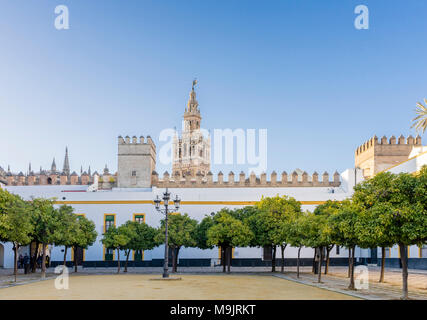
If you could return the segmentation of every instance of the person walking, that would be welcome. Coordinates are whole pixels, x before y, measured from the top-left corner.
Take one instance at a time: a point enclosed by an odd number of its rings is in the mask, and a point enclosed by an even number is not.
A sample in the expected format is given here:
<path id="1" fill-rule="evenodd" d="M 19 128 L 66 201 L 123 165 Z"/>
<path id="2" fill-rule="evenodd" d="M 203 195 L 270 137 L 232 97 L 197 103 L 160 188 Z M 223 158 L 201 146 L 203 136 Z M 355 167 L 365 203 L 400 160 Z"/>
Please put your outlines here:
<path id="1" fill-rule="evenodd" d="M 30 265 L 30 259 L 26 252 L 23 258 L 24 273 L 27 274 L 28 274 Z"/>

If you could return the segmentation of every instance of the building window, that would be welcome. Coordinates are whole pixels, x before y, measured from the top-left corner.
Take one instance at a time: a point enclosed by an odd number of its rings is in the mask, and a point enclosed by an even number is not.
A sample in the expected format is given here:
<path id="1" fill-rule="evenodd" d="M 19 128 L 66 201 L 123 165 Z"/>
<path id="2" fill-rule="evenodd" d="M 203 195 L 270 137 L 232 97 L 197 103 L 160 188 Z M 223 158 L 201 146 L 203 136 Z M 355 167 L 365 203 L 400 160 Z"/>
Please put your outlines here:
<path id="1" fill-rule="evenodd" d="M 134 261 L 142 261 L 144 256 L 144 251 L 142 250 L 135 250 L 134 249 L 133 254 Z M 138 223 L 145 223 L 145 214 L 134 214 L 133 220 Z"/>
<path id="2" fill-rule="evenodd" d="M 115 226 L 115 214 L 105 214 L 104 217 L 104 232 L 107 232 L 108 230 L 111 226 Z M 104 246 L 104 260 L 106 261 L 110 261 L 114 260 L 114 250 L 110 248 L 105 248 Z"/>
<path id="3" fill-rule="evenodd" d="M 385 248 L 385 257 L 389 257 L 390 259 L 391 255 L 391 248 L 387 247 L 389 248 Z"/>
<path id="4" fill-rule="evenodd" d="M 114 250 L 111 248 L 107 248 L 105 251 L 105 259 L 103 260 L 108 261 L 113 261 L 114 259 Z"/>
<path id="5" fill-rule="evenodd" d="M 105 215 L 105 220 L 104 222 L 105 228 L 104 232 L 107 232 L 110 227 L 114 225 L 115 225 L 115 215 Z"/>
<path id="6" fill-rule="evenodd" d="M 427 258 L 427 245 L 423 245 L 420 249 L 420 258 Z"/>
<path id="7" fill-rule="evenodd" d="M 339 255 L 340 253 L 340 246 L 337 245 L 336 248 L 336 254 Z"/>
<path id="8" fill-rule="evenodd" d="M 134 214 L 134 221 L 140 223 L 144 223 L 145 221 L 145 214 Z"/>

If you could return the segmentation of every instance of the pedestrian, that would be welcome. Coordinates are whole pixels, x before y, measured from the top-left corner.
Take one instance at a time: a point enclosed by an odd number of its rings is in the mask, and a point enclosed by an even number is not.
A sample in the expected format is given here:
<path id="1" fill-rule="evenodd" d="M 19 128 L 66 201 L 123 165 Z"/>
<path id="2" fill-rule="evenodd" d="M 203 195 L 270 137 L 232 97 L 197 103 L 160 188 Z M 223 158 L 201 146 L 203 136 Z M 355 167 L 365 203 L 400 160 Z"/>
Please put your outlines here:
<path id="1" fill-rule="evenodd" d="M 30 265 L 30 259 L 26 252 L 23 258 L 24 272 L 26 274 L 28 274 Z"/>
<path id="2" fill-rule="evenodd" d="M 37 267 L 42 268 L 42 255 L 39 255 L 37 259 Z"/>
<path id="3" fill-rule="evenodd" d="M 23 258 L 22 254 L 19 254 L 18 261 L 18 269 L 23 268 Z"/>

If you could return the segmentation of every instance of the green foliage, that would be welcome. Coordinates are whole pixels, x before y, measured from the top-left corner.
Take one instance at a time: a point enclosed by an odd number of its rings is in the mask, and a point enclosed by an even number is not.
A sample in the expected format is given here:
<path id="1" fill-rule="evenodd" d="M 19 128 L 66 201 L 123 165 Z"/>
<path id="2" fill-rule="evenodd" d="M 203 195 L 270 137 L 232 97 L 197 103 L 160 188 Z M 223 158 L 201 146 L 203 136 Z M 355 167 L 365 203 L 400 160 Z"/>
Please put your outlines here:
<path id="1" fill-rule="evenodd" d="M 420 245 L 426 242 L 427 238 L 427 228 L 426 187 L 426 170 L 424 167 L 418 175 L 403 173 L 397 174 L 385 173 L 381 173 L 355 187 L 355 192 L 353 196 L 354 202 L 362 208 L 361 218 L 358 223 L 359 238 L 361 243 L 368 243 L 372 246 L 390 246 L 394 244 L 409 245 L 417 244 Z"/>
<path id="2" fill-rule="evenodd" d="M 249 245 L 254 235 L 253 234 L 248 226 L 241 221 L 235 218 L 229 209 L 221 209 L 213 218 L 214 225 L 209 228 L 207 232 L 207 246 L 220 246 L 225 247 L 229 246 L 234 247 L 243 247 Z"/>
<path id="3" fill-rule="evenodd" d="M 337 245 L 346 247 L 351 248 L 357 245 L 361 246 L 361 243 L 359 239 L 359 232 L 357 228 L 358 223 L 362 209 L 361 207 L 349 200 L 345 200 L 337 205 L 328 217 L 327 226 L 328 231 L 331 242 Z"/>
<path id="4" fill-rule="evenodd" d="M 95 223 L 92 221 L 83 216 L 78 216 L 77 220 L 78 222 L 78 231 L 77 236 L 73 245 L 74 246 L 86 249 L 93 244 L 96 240 L 98 234 L 97 233 L 95 229 Z"/>
<path id="5" fill-rule="evenodd" d="M 246 216 L 246 222 L 250 227 L 254 234 L 254 238 L 251 242 L 251 246 L 281 245 L 287 242 L 287 237 L 292 223 L 301 213 L 301 204 L 292 197 L 282 196 L 283 197 L 277 196 L 276 197 L 264 198 L 251 210 L 242 216 Z"/>
<path id="6" fill-rule="evenodd" d="M 0 240 L 13 242 L 17 245 L 28 245 L 31 241 L 31 234 L 33 231 L 33 226 L 30 219 L 31 213 L 29 204 L 24 201 L 18 195 L 14 195 L 5 190 L 0 189 Z"/>
<path id="7" fill-rule="evenodd" d="M 195 237 L 197 247 L 203 249 L 211 249 L 215 246 L 208 244 L 208 238 L 207 233 L 208 231 L 215 223 L 213 219 L 213 215 L 208 215 L 203 218 L 203 219 L 197 226 L 196 228 L 194 237 Z"/>
<path id="8" fill-rule="evenodd" d="M 130 240 L 128 230 L 127 231 L 125 227 L 119 227 L 111 226 L 107 229 L 109 230 L 103 234 L 103 237 L 101 241 L 106 248 L 113 249 L 117 249 L 121 250 L 125 249 Z"/>
<path id="9" fill-rule="evenodd" d="M 34 227 L 32 236 L 34 240 L 44 244 L 53 244 L 57 236 L 56 236 L 55 232 L 58 225 L 59 217 L 58 211 L 54 207 L 54 201 L 55 200 L 51 199 L 36 198 L 32 200 L 31 211 L 31 221 Z"/>
<path id="10" fill-rule="evenodd" d="M 310 227 L 311 227 L 309 218 L 310 214 L 308 211 L 297 216 L 292 218 L 287 229 L 287 243 L 294 247 L 299 247 L 304 246 L 308 243 L 309 239 L 310 231 Z"/>
<path id="11" fill-rule="evenodd" d="M 178 248 L 182 247 L 195 247 L 197 244 L 196 237 L 197 221 L 189 217 L 188 214 L 180 215 L 182 214 L 176 214 L 168 216 L 168 246 Z M 156 238 L 157 242 L 160 243 L 164 242 L 165 226 L 165 220 L 162 220 L 160 229 Z"/>
<path id="12" fill-rule="evenodd" d="M 73 212 L 73 208 L 71 206 L 63 205 L 56 209 L 57 218 L 56 223 L 56 227 L 53 233 L 52 240 L 55 245 L 60 246 L 62 245 L 67 247 L 71 247 L 77 240 L 79 228 L 77 217 Z"/>
<path id="13" fill-rule="evenodd" d="M 158 231 L 154 228 L 150 226 L 145 223 L 141 223 L 133 221 L 127 221 L 124 225 L 120 226 L 120 232 L 126 235 L 129 239 L 128 243 L 123 247 L 128 250 L 150 250 L 160 244 L 156 239 Z"/>

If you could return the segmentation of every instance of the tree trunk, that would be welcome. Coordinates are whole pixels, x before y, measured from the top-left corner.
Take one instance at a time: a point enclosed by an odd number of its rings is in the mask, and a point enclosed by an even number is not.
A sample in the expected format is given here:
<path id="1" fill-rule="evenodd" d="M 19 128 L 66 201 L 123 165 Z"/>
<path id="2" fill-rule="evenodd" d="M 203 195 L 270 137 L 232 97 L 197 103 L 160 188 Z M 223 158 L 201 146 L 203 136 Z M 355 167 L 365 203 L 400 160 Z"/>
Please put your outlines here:
<path id="1" fill-rule="evenodd" d="M 18 263 L 18 247 L 19 247 L 14 241 L 13 245 L 14 257 L 14 282 L 17 282 Z"/>
<path id="2" fill-rule="evenodd" d="M 127 272 L 127 268 L 129 257 L 131 251 L 129 248 L 127 251 L 127 254 L 125 250 L 126 260 L 124 270 L 125 274 Z"/>
<path id="3" fill-rule="evenodd" d="M 314 248 L 314 253 L 312 267 L 312 273 L 315 274 L 316 266 L 316 260 L 317 248 Z"/>
<path id="4" fill-rule="evenodd" d="M 400 256 L 401 261 L 402 265 L 402 300 L 407 300 L 408 298 L 408 273 L 407 254 L 407 246 L 403 244 L 399 244 Z"/>
<path id="5" fill-rule="evenodd" d="M 37 260 L 39 248 L 40 243 L 37 240 L 35 244 L 35 252 L 33 256 L 31 257 L 32 263 L 32 268 L 31 272 L 34 273 L 36 272 L 37 264 Z"/>
<path id="6" fill-rule="evenodd" d="M 348 278 L 352 277 L 351 276 L 351 249 L 349 246 L 348 250 L 349 250 L 348 265 Z"/>
<path id="7" fill-rule="evenodd" d="M 354 246 L 350 248 L 351 252 L 350 270 L 350 282 L 349 289 L 351 290 L 355 290 L 354 277 L 354 260 L 355 252 L 355 248 Z"/>
<path id="8" fill-rule="evenodd" d="M 231 269 L 231 265 L 232 251 L 232 247 L 230 246 L 228 247 L 227 248 L 227 273 L 230 273 Z"/>
<path id="9" fill-rule="evenodd" d="M 379 282 L 382 283 L 384 282 L 385 265 L 385 247 L 381 247 L 381 255 L 382 253 L 381 260 L 381 266 L 380 277 Z"/>
<path id="10" fill-rule="evenodd" d="M 227 256 L 225 254 L 226 248 L 225 246 L 221 246 L 221 258 L 222 268 L 222 272 L 226 273 L 226 266 L 227 264 L 226 259 L 227 261 Z"/>
<path id="11" fill-rule="evenodd" d="M 175 263 L 174 270 L 175 274 L 177 271 L 178 259 L 180 247 L 178 247 L 174 250 L 176 250 L 175 259 Z"/>
<path id="12" fill-rule="evenodd" d="M 272 272 L 275 272 L 276 270 L 276 245 L 273 245 L 272 250 Z"/>
<path id="13" fill-rule="evenodd" d="M 46 276 L 46 250 L 47 244 L 43 243 L 42 248 L 43 252 L 42 253 L 42 260 L 41 273 L 41 277 L 43 280 Z"/>
<path id="14" fill-rule="evenodd" d="M 320 252 L 319 253 L 318 270 L 318 283 L 321 283 L 321 274 L 322 274 L 321 270 L 323 259 L 323 247 L 319 247 Z"/>
<path id="15" fill-rule="evenodd" d="M 117 272 L 119 275 L 120 271 L 120 250 L 121 249 L 117 248 L 118 260 L 117 259 L 118 263 L 118 268 Z"/>
<path id="16" fill-rule="evenodd" d="M 172 251 L 172 273 L 176 272 L 175 271 L 175 256 L 176 254 L 175 247 L 171 247 Z"/>
<path id="17" fill-rule="evenodd" d="M 75 246 L 73 247 L 74 253 L 74 272 L 76 272 L 76 274 L 78 270 L 77 259 L 77 246 Z"/>
<path id="18" fill-rule="evenodd" d="M 287 244 L 283 245 L 281 245 L 281 273 L 284 273 L 284 263 L 285 259 L 284 258 L 284 252 L 287 246 Z"/>
<path id="19" fill-rule="evenodd" d="M 300 270 L 300 257 L 301 245 L 298 249 L 297 264 L 297 278 L 299 278 Z"/>
<path id="20" fill-rule="evenodd" d="M 325 275 L 328 274 L 329 267 L 330 257 L 330 252 L 333 248 L 333 244 L 331 247 L 326 247 L 327 250 L 326 255 L 326 256 L 325 273 L 324 271 Z"/>
<path id="21" fill-rule="evenodd" d="M 66 260 L 67 250 L 68 248 L 69 247 L 65 246 L 64 251 L 63 264 L 65 268 L 66 266 Z"/>

